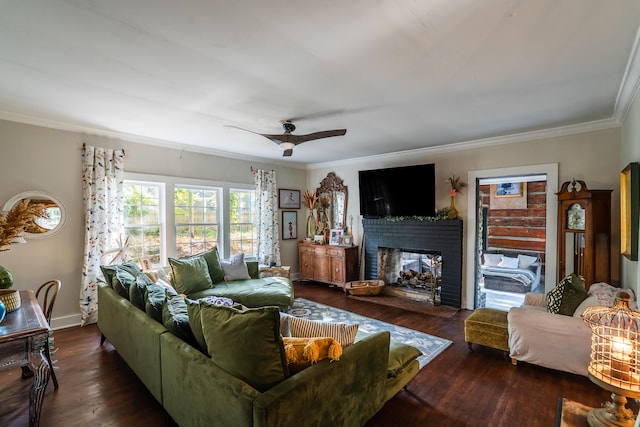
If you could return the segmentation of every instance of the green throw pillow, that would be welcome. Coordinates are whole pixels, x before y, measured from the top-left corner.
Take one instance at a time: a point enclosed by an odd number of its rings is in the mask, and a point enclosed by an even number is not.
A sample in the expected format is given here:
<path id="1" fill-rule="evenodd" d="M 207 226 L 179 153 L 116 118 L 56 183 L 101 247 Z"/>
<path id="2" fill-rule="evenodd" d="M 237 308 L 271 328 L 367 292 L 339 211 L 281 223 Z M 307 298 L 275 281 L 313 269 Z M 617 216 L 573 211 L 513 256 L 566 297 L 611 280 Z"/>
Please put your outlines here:
<path id="1" fill-rule="evenodd" d="M 187 305 L 184 298 L 178 295 L 174 295 L 169 291 L 165 289 L 166 295 L 166 300 L 162 310 L 162 324 L 172 333 L 194 347 L 198 346 L 190 326 Z"/>
<path id="2" fill-rule="evenodd" d="M 259 391 L 264 392 L 289 376 L 282 338 L 279 332 L 280 315 L 278 307 L 271 306 L 244 310 L 223 306 L 203 304 L 201 307 L 202 325 L 207 348 L 212 359 L 217 365 L 231 374 L 243 380 Z"/>
<path id="3" fill-rule="evenodd" d="M 587 292 L 584 288 L 584 284 L 579 276 L 572 272 L 571 274 L 562 279 L 558 285 L 547 294 L 547 311 L 551 313 L 572 316 L 576 309 L 588 296 Z"/>
<path id="4" fill-rule="evenodd" d="M 129 301 L 134 305 L 144 311 L 146 302 L 145 297 L 147 290 L 147 286 L 152 285 L 153 283 L 144 272 L 140 272 L 136 277 L 135 282 L 130 285 L 129 290 Z"/>
<path id="5" fill-rule="evenodd" d="M 147 286 L 147 291 L 145 295 L 145 312 L 152 318 L 161 323 L 162 323 L 162 313 L 164 304 L 166 300 L 166 288 L 160 285 L 156 284 L 151 285 Z"/>
<path id="6" fill-rule="evenodd" d="M 139 266 L 135 262 L 131 261 L 126 262 L 121 264 L 105 265 L 101 265 L 100 268 L 103 274 L 105 282 L 110 286 L 113 287 L 113 280 L 115 275 L 118 268 L 122 269 L 128 272 L 134 276 L 138 274 L 141 271 Z"/>
<path id="7" fill-rule="evenodd" d="M 206 260 L 201 254 L 189 257 L 181 258 L 177 259 L 173 258 L 167 258 L 171 266 L 173 275 L 173 285 L 178 292 L 182 294 L 188 295 L 211 288 L 213 285 Z"/>
<path id="8" fill-rule="evenodd" d="M 124 298 L 129 299 L 130 297 L 130 293 L 129 289 L 136 281 L 136 275 L 140 272 L 139 268 L 137 269 L 132 269 L 125 266 L 118 266 L 113 277 L 112 282 L 112 286 L 115 291 Z"/>
<path id="9" fill-rule="evenodd" d="M 224 281 L 224 274 L 219 258 L 219 254 L 217 248 L 214 248 L 201 254 L 204 258 L 207 264 L 210 276 L 213 283 L 219 283 Z"/>

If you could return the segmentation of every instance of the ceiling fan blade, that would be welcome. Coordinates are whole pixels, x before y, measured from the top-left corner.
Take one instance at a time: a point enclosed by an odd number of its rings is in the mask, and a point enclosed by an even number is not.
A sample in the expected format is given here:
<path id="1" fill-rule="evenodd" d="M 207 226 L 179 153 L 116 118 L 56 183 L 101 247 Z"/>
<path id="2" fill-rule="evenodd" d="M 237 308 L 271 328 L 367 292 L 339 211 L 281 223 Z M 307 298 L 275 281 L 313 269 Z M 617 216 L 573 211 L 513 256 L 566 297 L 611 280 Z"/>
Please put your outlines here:
<path id="1" fill-rule="evenodd" d="M 331 130 L 315 132 L 310 134 L 302 135 L 295 135 L 299 142 L 290 141 L 298 144 L 303 142 L 308 141 L 325 138 L 345 135 L 347 131 L 346 129 L 337 129 L 335 130 Z"/>
<path id="2" fill-rule="evenodd" d="M 283 153 L 283 157 L 288 157 L 292 156 L 293 150 L 294 149 L 285 149 Z"/>

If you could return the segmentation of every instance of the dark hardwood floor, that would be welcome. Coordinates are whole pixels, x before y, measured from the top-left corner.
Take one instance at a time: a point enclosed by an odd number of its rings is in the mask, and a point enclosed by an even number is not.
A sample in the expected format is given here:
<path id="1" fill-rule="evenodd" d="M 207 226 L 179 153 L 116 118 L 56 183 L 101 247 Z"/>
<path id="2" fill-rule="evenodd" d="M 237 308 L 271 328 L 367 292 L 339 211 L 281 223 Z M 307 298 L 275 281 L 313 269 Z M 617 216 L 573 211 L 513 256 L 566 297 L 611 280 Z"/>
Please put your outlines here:
<path id="1" fill-rule="evenodd" d="M 324 285 L 304 283 L 295 285 L 295 295 L 451 340 L 453 344 L 419 372 L 407 387 L 386 404 L 366 425 L 373 426 L 506 426 L 550 427 L 554 425 L 558 398 L 562 396 L 592 406 L 598 406 L 610 396 L 586 378 L 525 364 L 512 366 L 499 351 L 475 346 L 473 352 L 468 350 L 463 333 L 464 320 L 471 312 L 462 310 L 450 319 L 416 313 L 347 298 L 341 290 Z M 140 382 L 108 342 L 99 346 L 100 334 L 96 325 L 55 331 L 57 375 L 61 387 L 56 392 L 49 383 L 42 411 L 41 426 L 163 426 L 166 418 L 162 408 Z M 0 372 L 0 426 L 28 426 L 28 392 L 30 382 L 20 379 L 20 369 Z"/>

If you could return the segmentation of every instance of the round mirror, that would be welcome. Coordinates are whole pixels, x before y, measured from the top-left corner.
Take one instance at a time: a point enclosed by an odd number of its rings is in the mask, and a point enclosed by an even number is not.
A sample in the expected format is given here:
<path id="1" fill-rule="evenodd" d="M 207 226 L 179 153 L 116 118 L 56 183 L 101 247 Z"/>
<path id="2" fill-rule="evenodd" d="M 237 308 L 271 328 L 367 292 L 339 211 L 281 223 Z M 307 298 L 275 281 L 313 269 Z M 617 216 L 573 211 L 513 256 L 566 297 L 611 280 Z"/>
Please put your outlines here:
<path id="1" fill-rule="evenodd" d="M 51 236 L 59 231 L 63 226 L 66 220 L 66 211 L 63 204 L 56 198 L 46 193 L 37 191 L 28 191 L 16 195 L 7 201 L 3 208 L 3 212 L 8 212 L 17 204 L 28 199 L 30 204 L 40 204 L 44 206 L 48 216 L 47 218 L 34 218 L 34 221 L 26 227 L 22 237 L 29 239 L 39 239 Z"/>

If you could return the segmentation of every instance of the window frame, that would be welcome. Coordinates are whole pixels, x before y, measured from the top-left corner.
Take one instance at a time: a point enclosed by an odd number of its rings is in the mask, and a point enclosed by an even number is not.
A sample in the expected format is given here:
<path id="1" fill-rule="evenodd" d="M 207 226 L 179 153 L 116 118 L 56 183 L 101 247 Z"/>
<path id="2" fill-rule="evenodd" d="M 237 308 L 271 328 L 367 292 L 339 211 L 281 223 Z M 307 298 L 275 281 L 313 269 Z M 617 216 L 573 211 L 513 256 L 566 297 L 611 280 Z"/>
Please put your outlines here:
<path id="1" fill-rule="evenodd" d="M 222 258 L 230 258 L 230 224 L 229 199 L 231 190 L 250 191 L 256 191 L 255 184 L 233 183 L 221 181 L 159 175 L 129 172 L 125 172 L 123 181 L 128 182 L 161 185 L 161 232 L 161 258 L 162 262 L 159 267 L 168 267 L 167 257 L 177 257 L 176 248 L 174 194 L 176 186 L 221 188 L 221 196 L 219 212 L 221 213 L 220 223 L 220 236 L 218 250 Z M 246 254 L 245 260 L 254 260 L 257 254 Z"/>

